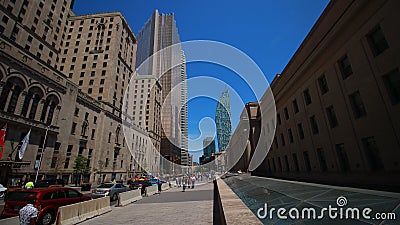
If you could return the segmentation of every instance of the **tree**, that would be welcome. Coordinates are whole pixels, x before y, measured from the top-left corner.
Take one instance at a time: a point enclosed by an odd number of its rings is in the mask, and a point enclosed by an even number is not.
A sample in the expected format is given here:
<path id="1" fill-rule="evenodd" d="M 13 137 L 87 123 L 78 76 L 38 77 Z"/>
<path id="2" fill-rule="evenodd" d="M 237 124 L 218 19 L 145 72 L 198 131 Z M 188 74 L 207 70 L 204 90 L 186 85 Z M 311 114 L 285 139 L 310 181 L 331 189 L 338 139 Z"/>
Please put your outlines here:
<path id="1" fill-rule="evenodd" d="M 99 182 L 98 180 L 99 184 L 102 182 L 101 174 L 102 176 L 102 171 L 106 163 L 104 161 L 100 160 L 98 162 L 98 168 L 94 168 L 94 171 L 99 174 Z"/>
<path id="2" fill-rule="evenodd" d="M 73 168 L 74 169 L 74 173 L 78 175 L 79 184 L 81 182 L 82 176 L 82 175 L 86 175 L 90 174 L 90 170 L 91 170 L 90 166 L 88 164 L 88 160 L 87 158 L 82 156 L 78 156 L 75 160 Z M 76 180 L 75 182 L 77 182 Z"/>

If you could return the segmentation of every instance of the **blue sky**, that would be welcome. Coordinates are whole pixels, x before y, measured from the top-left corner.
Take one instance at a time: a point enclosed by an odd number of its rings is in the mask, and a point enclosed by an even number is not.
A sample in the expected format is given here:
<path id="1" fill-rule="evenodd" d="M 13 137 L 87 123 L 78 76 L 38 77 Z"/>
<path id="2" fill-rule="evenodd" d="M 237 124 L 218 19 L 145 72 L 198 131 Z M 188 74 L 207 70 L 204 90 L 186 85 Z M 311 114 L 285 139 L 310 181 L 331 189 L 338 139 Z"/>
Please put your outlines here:
<path id="1" fill-rule="evenodd" d="M 149 1 L 127 0 L 114 1 L 106 0 L 76 0 L 73 10 L 77 15 L 104 12 L 120 11 L 124 15 L 135 34 L 138 32 L 154 11 L 156 9 L 165 14 L 174 13 L 181 41 L 200 40 L 211 40 L 226 43 L 242 51 L 255 61 L 270 83 L 276 74 L 281 72 L 289 61 L 329 2 L 328 0 L 285 0 L 281 1 L 263 0 L 256 0 L 245 3 L 241 1 L 215 0 L 190 1 L 186 0 L 164 1 L 147 0 Z M 199 122 L 201 121 L 203 136 L 211 135 L 214 131 L 212 119 L 215 115 L 216 101 L 209 98 L 205 97 L 193 99 L 189 103 L 189 138 L 198 138 L 197 142 L 193 141 L 188 149 L 194 149 L 201 145 Z M 230 70 L 214 64 L 201 63 L 188 63 L 187 68 L 188 79 L 199 76 L 209 76 L 225 82 L 235 90 L 244 103 L 256 100 L 244 83 Z M 232 102 L 232 110 L 233 130 L 238 121 L 238 114 L 242 111 L 240 103 Z M 215 93 L 221 93 L 227 87 L 223 85 L 214 85 L 196 88 L 212 89 Z M 196 162 L 201 153 L 197 152 L 194 158 Z M 192 88 L 189 86 L 189 96 Z"/>

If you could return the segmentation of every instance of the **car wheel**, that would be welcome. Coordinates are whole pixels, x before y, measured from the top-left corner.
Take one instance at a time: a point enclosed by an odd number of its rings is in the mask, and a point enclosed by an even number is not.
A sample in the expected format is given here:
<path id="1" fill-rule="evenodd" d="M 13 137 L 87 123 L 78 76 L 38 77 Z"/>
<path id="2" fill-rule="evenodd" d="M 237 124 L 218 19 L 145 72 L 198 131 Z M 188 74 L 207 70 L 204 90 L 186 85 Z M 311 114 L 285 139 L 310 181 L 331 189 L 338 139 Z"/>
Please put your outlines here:
<path id="1" fill-rule="evenodd" d="M 113 193 L 115 194 L 112 196 L 112 201 L 116 201 L 118 198 L 118 197 L 117 193 Z"/>
<path id="2" fill-rule="evenodd" d="M 45 211 L 47 212 L 44 212 L 39 222 L 39 224 L 44 225 L 49 225 L 54 223 L 54 213 L 50 211 Z"/>
<path id="3" fill-rule="evenodd" d="M 0 192 L 0 198 L 4 198 L 5 196 L 5 192 Z"/>

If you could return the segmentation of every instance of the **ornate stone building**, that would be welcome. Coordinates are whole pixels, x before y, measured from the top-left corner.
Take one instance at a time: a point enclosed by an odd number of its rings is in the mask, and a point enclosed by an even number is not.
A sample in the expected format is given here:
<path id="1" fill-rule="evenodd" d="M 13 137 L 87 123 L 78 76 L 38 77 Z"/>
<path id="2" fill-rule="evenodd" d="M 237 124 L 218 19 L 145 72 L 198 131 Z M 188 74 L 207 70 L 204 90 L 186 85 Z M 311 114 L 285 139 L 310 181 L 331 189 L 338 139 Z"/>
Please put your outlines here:
<path id="1" fill-rule="evenodd" d="M 39 165 L 39 158 L 43 155 L 38 178 L 49 177 L 58 177 L 73 183 L 78 178 L 74 173 L 74 163 L 77 156 L 85 156 L 92 171 L 84 178 L 91 182 L 118 179 L 127 179 L 142 171 L 130 149 L 135 152 L 152 152 L 153 145 L 147 139 L 147 131 L 132 124 L 124 124 L 134 129 L 135 135 L 131 142 L 137 144 L 128 147 L 122 124 L 122 109 L 124 92 L 133 73 L 136 60 L 136 38 L 123 17 L 120 13 L 111 13 L 77 16 L 71 11 L 73 1 L 20 1 L 4 0 L 0 4 L 0 126 L 7 124 L 7 130 L 3 156 L 0 160 L 0 183 L 22 179 L 34 179 Z M 31 129 L 29 145 L 22 160 L 17 159 L 19 143 Z M 157 162 L 152 162 L 154 171 L 157 171 Z M 153 156 L 143 155 L 147 159 Z"/>

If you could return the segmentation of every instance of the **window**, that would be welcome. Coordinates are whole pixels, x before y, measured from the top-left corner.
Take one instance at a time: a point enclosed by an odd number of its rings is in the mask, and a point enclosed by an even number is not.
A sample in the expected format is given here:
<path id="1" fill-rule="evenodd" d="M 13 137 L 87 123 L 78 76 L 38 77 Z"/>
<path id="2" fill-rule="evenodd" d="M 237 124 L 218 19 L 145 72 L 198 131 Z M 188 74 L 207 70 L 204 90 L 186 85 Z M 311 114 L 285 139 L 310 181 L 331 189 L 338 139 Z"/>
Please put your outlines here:
<path id="1" fill-rule="evenodd" d="M 300 139 L 304 139 L 304 133 L 303 128 L 301 123 L 297 124 L 299 136 Z"/>
<path id="2" fill-rule="evenodd" d="M 94 124 L 98 123 L 97 122 L 97 116 L 94 116 L 93 121 Z"/>
<path id="3" fill-rule="evenodd" d="M 78 125 L 74 122 L 72 123 L 71 134 L 74 135 L 76 130 L 76 125 Z"/>
<path id="4" fill-rule="evenodd" d="M 350 95 L 349 96 L 350 104 L 351 104 L 353 111 L 354 116 L 356 119 L 366 115 L 366 111 L 364 105 L 359 91 L 357 91 Z"/>
<path id="5" fill-rule="evenodd" d="M 95 129 L 92 129 L 91 135 L 91 139 L 94 140 L 95 133 Z"/>
<path id="6" fill-rule="evenodd" d="M 317 153 L 320 165 L 321 171 L 323 172 L 327 171 L 327 165 L 324 152 L 322 148 L 317 148 Z"/>
<path id="7" fill-rule="evenodd" d="M 299 171 L 299 166 L 297 157 L 296 153 L 294 153 L 292 154 L 293 162 L 295 167 L 295 171 Z"/>
<path id="8" fill-rule="evenodd" d="M 51 168 L 55 168 L 57 163 L 57 159 L 59 158 L 55 157 L 52 157 L 51 166 Z"/>
<path id="9" fill-rule="evenodd" d="M 367 36 L 368 42 L 370 46 L 374 56 L 378 56 L 380 54 L 389 47 L 389 46 L 382 31 L 380 26 L 376 26 Z"/>
<path id="10" fill-rule="evenodd" d="M 4 15 L 2 19 L 2 23 L 3 21 L 6 25 L 8 22 L 9 18 L 8 17 Z"/>
<path id="11" fill-rule="evenodd" d="M 305 166 L 307 171 L 311 171 L 311 164 L 308 152 L 306 151 L 304 151 L 303 153 L 304 163 L 305 161 Z"/>
<path id="12" fill-rule="evenodd" d="M 298 113 L 299 111 L 299 109 L 298 104 L 296 99 L 294 99 L 292 103 L 293 107 L 294 113 Z"/>
<path id="13" fill-rule="evenodd" d="M 387 91 L 393 105 L 399 103 L 400 101 L 400 74 L 398 69 L 396 69 L 383 76 L 383 80 Z"/>
<path id="14" fill-rule="evenodd" d="M 280 134 L 281 140 L 282 147 L 283 146 L 285 146 L 285 141 L 283 133 Z"/>
<path id="15" fill-rule="evenodd" d="M 89 81 L 89 85 L 93 85 L 94 84 L 94 80 L 92 79 Z"/>
<path id="16" fill-rule="evenodd" d="M 88 94 L 91 94 L 92 92 L 92 88 L 89 88 L 88 90 Z"/>
<path id="17" fill-rule="evenodd" d="M 343 56 L 338 62 L 338 64 L 340 71 L 342 75 L 342 78 L 345 79 L 351 75 L 353 73 L 351 65 L 349 59 L 347 55 Z"/>
<path id="18" fill-rule="evenodd" d="M 281 118 L 279 113 L 278 112 L 277 117 L 278 125 L 282 124 L 281 123 Z"/>
<path id="19" fill-rule="evenodd" d="M 96 65 L 98 64 L 94 63 L 92 64 L 92 68 L 96 68 Z"/>
<path id="20" fill-rule="evenodd" d="M 284 109 L 285 119 L 288 120 L 289 118 L 288 108 L 287 110 L 286 106 Z"/>
<path id="21" fill-rule="evenodd" d="M 319 132 L 318 124 L 317 124 L 315 116 L 311 116 L 313 117 L 310 117 L 310 121 L 311 127 L 313 134 L 318 134 Z"/>
<path id="22" fill-rule="evenodd" d="M 288 134 L 290 143 L 293 143 L 294 142 L 292 130 L 289 128 L 288 130 Z"/>
<path id="23" fill-rule="evenodd" d="M 101 88 L 103 87 L 99 88 L 99 93 L 103 93 L 103 88 Z"/>
<path id="24" fill-rule="evenodd" d="M 80 77 L 84 77 L 85 73 L 86 72 L 81 72 L 80 75 Z"/>
<path id="25" fill-rule="evenodd" d="M 336 144 L 336 150 L 338 157 L 340 169 L 343 171 L 341 172 L 346 172 L 350 171 L 350 166 L 348 158 L 345 150 L 344 145 L 343 143 L 339 144 Z"/>
<path id="26" fill-rule="evenodd" d="M 79 108 L 75 108 L 74 115 L 74 116 L 78 116 L 79 114 Z"/>
<path id="27" fill-rule="evenodd" d="M 79 81 L 78 85 L 81 86 L 83 85 L 83 80 L 79 80 Z"/>
<path id="28" fill-rule="evenodd" d="M 374 137 L 366 137 L 368 138 L 363 138 L 362 141 L 366 157 L 369 165 L 372 170 L 382 170 L 384 167 L 377 144 Z"/>
<path id="29" fill-rule="evenodd" d="M 327 82 L 325 75 L 322 75 L 322 76 L 318 78 L 318 82 L 320 90 L 322 95 L 328 92 L 329 90 Z"/>
<path id="30" fill-rule="evenodd" d="M 328 106 L 330 107 L 326 108 L 326 111 L 329 123 L 331 128 L 333 128 L 337 126 L 338 126 L 338 122 L 336 116 L 333 106 Z"/>
<path id="31" fill-rule="evenodd" d="M 310 89 L 307 89 L 303 91 L 303 94 L 306 105 L 312 104 L 311 103 L 312 101 L 311 96 L 309 90 Z"/>
<path id="32" fill-rule="evenodd" d="M 105 80 L 106 79 L 101 79 L 100 82 L 100 84 L 104 84 Z"/>
<path id="33" fill-rule="evenodd" d="M 285 164 L 285 171 L 289 171 L 290 170 L 289 163 L 287 155 L 284 156 Z"/>

